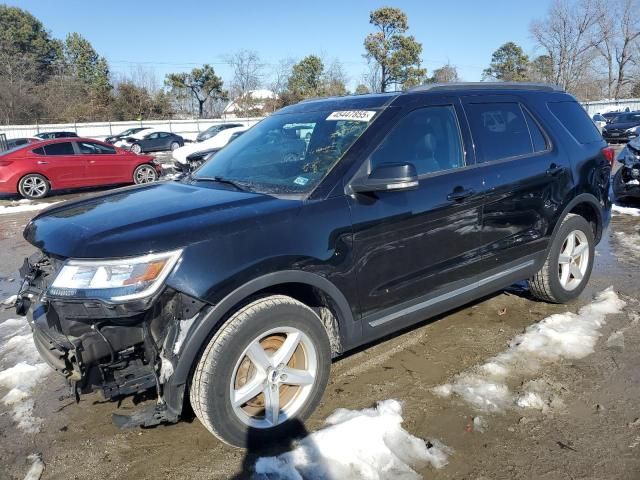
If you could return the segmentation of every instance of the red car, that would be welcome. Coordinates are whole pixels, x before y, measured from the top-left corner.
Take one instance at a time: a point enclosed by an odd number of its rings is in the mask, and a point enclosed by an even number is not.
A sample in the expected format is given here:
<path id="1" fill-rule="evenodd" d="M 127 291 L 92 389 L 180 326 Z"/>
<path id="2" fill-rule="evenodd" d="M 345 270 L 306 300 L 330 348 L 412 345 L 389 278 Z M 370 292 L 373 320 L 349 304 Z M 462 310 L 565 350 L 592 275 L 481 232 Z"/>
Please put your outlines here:
<path id="1" fill-rule="evenodd" d="M 25 198 L 36 199 L 45 197 L 51 190 L 133 183 L 140 184 L 155 181 L 161 173 L 161 167 L 152 156 L 140 155 L 129 152 L 100 141 L 84 138 L 59 138 L 25 145 L 0 153 L 0 193 L 14 194 L 18 193 Z"/>

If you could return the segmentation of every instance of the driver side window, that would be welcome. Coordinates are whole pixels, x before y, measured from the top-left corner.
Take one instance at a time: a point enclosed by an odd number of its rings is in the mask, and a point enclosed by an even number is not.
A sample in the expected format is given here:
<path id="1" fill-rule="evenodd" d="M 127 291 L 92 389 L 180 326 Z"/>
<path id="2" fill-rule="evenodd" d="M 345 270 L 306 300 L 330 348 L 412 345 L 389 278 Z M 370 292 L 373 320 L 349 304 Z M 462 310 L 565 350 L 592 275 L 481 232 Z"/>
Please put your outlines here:
<path id="1" fill-rule="evenodd" d="M 371 170 L 384 163 L 410 163 L 414 165 L 419 176 L 457 168 L 465 166 L 460 132 L 454 106 L 434 106 L 421 108 L 413 111 L 400 120 L 371 157 Z"/>

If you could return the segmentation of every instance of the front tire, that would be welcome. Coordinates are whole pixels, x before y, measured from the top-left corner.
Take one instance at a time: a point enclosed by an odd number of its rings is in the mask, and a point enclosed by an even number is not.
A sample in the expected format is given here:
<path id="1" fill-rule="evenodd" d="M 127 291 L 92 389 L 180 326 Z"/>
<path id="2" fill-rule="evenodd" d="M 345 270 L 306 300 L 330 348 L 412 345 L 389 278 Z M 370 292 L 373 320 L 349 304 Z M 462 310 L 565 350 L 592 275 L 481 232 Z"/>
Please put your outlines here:
<path id="1" fill-rule="evenodd" d="M 41 199 L 47 196 L 50 190 L 50 185 L 47 179 L 43 176 L 39 174 L 29 174 L 20 179 L 18 186 L 18 191 L 21 196 L 28 199 Z"/>
<path id="2" fill-rule="evenodd" d="M 135 144 L 131 146 L 131 151 L 137 154 L 141 154 L 142 152 L 142 148 L 139 144 Z"/>
<path id="3" fill-rule="evenodd" d="M 298 426 L 293 419 L 304 420 L 314 411 L 322 396 L 329 376 L 331 357 L 329 340 L 320 319 L 309 307 L 287 296 L 274 295 L 251 302 L 233 314 L 211 339 L 198 363 L 191 382 L 190 401 L 195 414 L 209 431 L 224 442 L 233 446 L 244 447 L 250 441 L 267 442 L 290 432 Z"/>
<path id="4" fill-rule="evenodd" d="M 180 147 L 180 144 L 177 142 L 172 142 L 170 145 L 170 150 L 173 151 L 174 151 Z"/>
<path id="5" fill-rule="evenodd" d="M 569 214 L 564 219 L 554 237 L 544 265 L 528 282 L 530 291 L 535 297 L 541 300 L 553 303 L 566 303 L 578 297 L 585 287 L 590 277 L 593 266 L 595 246 L 594 233 L 591 226 L 584 217 L 574 214 Z"/>
<path id="6" fill-rule="evenodd" d="M 134 171 L 133 180 L 135 184 L 142 184 L 155 182 L 158 178 L 158 175 L 156 171 L 152 166 L 147 164 L 143 164 L 138 166 Z"/>

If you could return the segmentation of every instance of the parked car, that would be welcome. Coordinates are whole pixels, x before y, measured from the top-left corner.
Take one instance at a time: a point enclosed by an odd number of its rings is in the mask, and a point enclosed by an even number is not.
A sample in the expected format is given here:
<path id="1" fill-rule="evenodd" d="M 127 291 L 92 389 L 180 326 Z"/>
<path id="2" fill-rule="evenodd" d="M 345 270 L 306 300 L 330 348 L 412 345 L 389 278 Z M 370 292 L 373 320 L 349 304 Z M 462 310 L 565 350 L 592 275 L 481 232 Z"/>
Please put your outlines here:
<path id="1" fill-rule="evenodd" d="M 24 238 L 41 251 L 25 261 L 16 311 L 28 315 L 41 356 L 57 371 L 75 382 L 79 393 L 101 390 L 108 399 L 152 389 L 159 398 L 153 405 L 130 416 L 115 416 L 116 425 L 147 425 L 179 421 L 186 400 L 209 431 L 231 445 L 242 446 L 279 436 L 316 409 L 327 383 L 332 358 L 528 278 L 530 294 L 545 301 L 561 303 L 575 299 L 586 287 L 593 264 L 595 248 L 610 220 L 609 183 L 613 154 L 576 98 L 550 86 L 490 82 L 478 84 L 426 85 L 402 92 L 310 100 L 279 110 L 249 130 L 191 175 L 177 182 L 160 182 L 57 205 L 36 216 L 25 228 Z M 291 158 L 287 139 L 302 123 L 307 125 L 308 146 Z M 267 143 L 284 147 L 262 148 Z"/>
<path id="2" fill-rule="evenodd" d="M 44 132 L 36 134 L 35 137 L 41 139 L 48 139 L 67 138 L 78 137 L 78 135 L 74 132 L 62 131 L 57 132 Z"/>
<path id="3" fill-rule="evenodd" d="M 600 131 L 602 132 L 603 128 L 607 125 L 607 121 L 605 117 L 602 115 L 598 113 L 593 116 L 592 119 Z"/>
<path id="4" fill-rule="evenodd" d="M 20 146 L 25 145 L 36 142 L 41 140 L 40 138 L 30 137 L 26 137 L 24 138 L 20 138 L 8 139 L 7 142 L 7 149 L 10 150 Z"/>
<path id="5" fill-rule="evenodd" d="M 152 157 L 136 155 L 95 139 L 75 138 L 46 140 L 22 146 L 10 151 L 0 153 L 0 193 L 9 194 L 19 194 L 25 198 L 32 199 L 44 198 L 53 190 L 131 183 L 141 184 L 157 180 L 161 172 L 161 168 Z"/>
<path id="6" fill-rule="evenodd" d="M 179 169 L 184 173 L 188 173 L 194 171 L 204 163 L 209 160 L 219 151 L 225 147 L 220 147 L 216 148 L 212 148 L 192 153 L 186 157 L 186 163 L 175 162 Z M 240 130 L 231 133 L 227 145 L 236 139 L 247 130 Z"/>
<path id="7" fill-rule="evenodd" d="M 136 128 L 131 128 L 124 131 L 116 135 L 110 136 L 105 139 L 105 143 L 114 144 L 119 141 L 127 138 L 135 134 L 142 132 L 146 130 L 151 130 L 151 127 L 134 127 Z"/>
<path id="8" fill-rule="evenodd" d="M 603 128 L 603 135 L 604 139 L 611 143 L 626 142 L 640 135 L 639 126 L 640 128 L 640 111 L 636 112 L 623 113 L 618 116 Z"/>
<path id="9" fill-rule="evenodd" d="M 619 162 L 622 164 L 614 176 L 613 183 L 613 191 L 617 200 L 623 202 L 632 199 L 640 199 L 640 137 L 636 137 L 629 142 L 617 157 Z"/>
<path id="10" fill-rule="evenodd" d="M 618 111 L 614 111 L 612 112 L 607 112 L 603 114 L 602 115 L 608 123 L 610 123 L 618 116 L 625 112 Z"/>
<path id="11" fill-rule="evenodd" d="M 245 126 L 241 126 L 222 130 L 217 134 L 215 136 L 203 141 L 186 145 L 173 151 L 172 158 L 179 168 L 185 168 L 188 164 L 187 157 L 195 153 L 215 150 L 219 150 L 227 144 L 234 133 L 248 130 L 249 127 Z"/>
<path id="12" fill-rule="evenodd" d="M 201 142 L 215 136 L 220 132 L 227 129 L 232 128 L 243 127 L 246 125 L 243 123 L 226 123 L 222 124 L 217 124 L 212 126 L 208 128 L 204 131 L 198 134 L 196 138 L 196 142 Z"/>
<path id="13" fill-rule="evenodd" d="M 123 148 L 127 149 L 137 154 L 150 152 L 167 151 L 173 151 L 185 145 L 183 137 L 173 133 L 161 131 L 154 131 L 147 133 L 143 131 L 136 136 L 130 136 L 123 141 Z"/>

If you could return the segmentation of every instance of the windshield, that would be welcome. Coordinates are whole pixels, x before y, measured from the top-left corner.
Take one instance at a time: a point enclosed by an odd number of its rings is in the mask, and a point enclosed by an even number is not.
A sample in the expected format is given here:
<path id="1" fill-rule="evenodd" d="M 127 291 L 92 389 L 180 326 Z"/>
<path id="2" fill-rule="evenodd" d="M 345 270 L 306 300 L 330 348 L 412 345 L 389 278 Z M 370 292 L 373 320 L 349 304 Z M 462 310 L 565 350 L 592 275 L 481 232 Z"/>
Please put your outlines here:
<path id="1" fill-rule="evenodd" d="M 195 173 L 192 178 L 198 180 L 221 178 L 249 186 L 251 190 L 267 193 L 284 194 L 309 193 L 327 174 L 372 122 L 377 112 L 376 110 L 358 110 L 356 111 L 327 111 L 305 112 L 272 115 L 245 132 L 234 141 L 221 150 Z"/>

